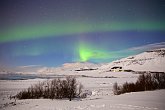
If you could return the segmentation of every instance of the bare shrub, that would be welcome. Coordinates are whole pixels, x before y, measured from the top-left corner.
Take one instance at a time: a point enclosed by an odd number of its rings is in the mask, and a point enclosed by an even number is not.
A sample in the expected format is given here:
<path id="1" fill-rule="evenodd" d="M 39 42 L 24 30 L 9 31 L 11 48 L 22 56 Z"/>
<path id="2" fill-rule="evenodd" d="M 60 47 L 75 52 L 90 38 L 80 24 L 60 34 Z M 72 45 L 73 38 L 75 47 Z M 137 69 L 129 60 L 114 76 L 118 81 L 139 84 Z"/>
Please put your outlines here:
<path id="1" fill-rule="evenodd" d="M 122 86 L 118 86 L 117 83 L 114 83 L 113 90 L 114 94 L 117 95 L 129 92 L 145 91 L 152 90 L 161 89 L 165 89 L 165 73 L 145 73 L 141 75 L 140 75 L 135 83 L 129 83 L 125 82 Z"/>
<path id="2" fill-rule="evenodd" d="M 57 99 L 68 98 L 71 102 L 72 98 L 80 97 L 80 96 L 82 92 L 83 86 L 82 84 L 78 84 L 75 77 L 69 76 L 67 77 L 65 78 L 67 79 L 62 80 L 58 79 L 50 80 L 52 81 L 47 80 L 46 82 L 39 82 L 38 84 L 32 85 L 26 90 L 24 90 L 18 93 L 16 96 L 18 99 L 33 99 L 44 98 Z"/>

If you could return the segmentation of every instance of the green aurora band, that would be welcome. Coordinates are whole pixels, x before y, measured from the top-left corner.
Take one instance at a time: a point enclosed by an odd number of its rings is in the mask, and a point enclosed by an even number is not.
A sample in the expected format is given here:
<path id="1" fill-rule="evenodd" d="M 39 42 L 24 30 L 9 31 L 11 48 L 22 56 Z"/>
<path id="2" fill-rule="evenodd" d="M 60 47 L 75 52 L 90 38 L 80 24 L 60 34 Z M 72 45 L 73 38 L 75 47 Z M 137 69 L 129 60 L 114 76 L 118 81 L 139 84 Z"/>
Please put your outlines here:
<path id="1" fill-rule="evenodd" d="M 70 35 L 86 33 L 93 32 L 102 32 L 121 31 L 129 31 L 133 30 L 150 31 L 165 31 L 165 23 L 164 21 L 156 22 L 142 21 L 144 22 L 112 22 L 94 23 L 72 22 L 54 23 L 45 23 L 33 25 L 17 26 L 10 26 L 10 27 L 6 29 L 2 29 L 5 31 L 0 30 L 0 43 L 16 41 L 20 41 L 25 40 L 40 38 L 49 37 L 57 37 L 66 35 Z"/>
<path id="2" fill-rule="evenodd" d="M 78 60 L 76 58 L 75 61 L 76 61 L 84 62 L 92 60 L 95 60 L 96 62 L 103 61 L 103 60 L 106 61 L 110 59 L 114 59 L 123 58 L 123 57 L 138 53 L 140 51 L 132 51 L 128 49 L 122 50 L 112 51 L 104 49 L 106 48 L 99 47 L 95 45 L 91 45 L 90 43 L 84 42 L 80 41 L 82 42 L 79 42 L 77 50 L 78 50 L 79 57 Z"/>
<path id="3" fill-rule="evenodd" d="M 81 62 L 85 62 L 90 60 L 91 59 L 106 59 L 110 58 L 112 54 L 110 56 L 110 53 L 106 51 L 95 47 L 95 48 L 86 43 L 82 43 L 82 41 L 79 45 L 78 52 L 79 50 L 78 54 L 79 52 L 79 59 Z"/>

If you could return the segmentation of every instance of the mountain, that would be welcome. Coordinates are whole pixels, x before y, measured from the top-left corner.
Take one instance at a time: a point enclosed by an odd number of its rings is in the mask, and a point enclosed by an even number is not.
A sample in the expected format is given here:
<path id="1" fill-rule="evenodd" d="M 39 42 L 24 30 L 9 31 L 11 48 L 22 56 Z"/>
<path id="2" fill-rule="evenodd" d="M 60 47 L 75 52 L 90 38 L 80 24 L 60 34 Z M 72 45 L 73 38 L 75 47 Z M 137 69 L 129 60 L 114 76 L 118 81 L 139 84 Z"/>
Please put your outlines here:
<path id="1" fill-rule="evenodd" d="M 113 67 L 121 67 L 125 70 L 142 71 L 146 71 L 161 72 L 165 72 L 165 48 L 161 48 L 159 49 L 151 50 L 141 53 L 137 55 L 131 56 L 114 61 L 106 65 L 104 65 L 100 68 L 104 70 L 109 70 Z"/>
<path id="2" fill-rule="evenodd" d="M 98 69 L 98 68 L 100 65 L 101 64 L 97 64 L 86 62 L 77 62 L 73 63 L 66 63 L 64 64 L 60 67 L 55 67 L 57 68 L 53 67 L 45 67 L 38 70 L 37 72 L 43 74 L 51 73 L 55 73 L 65 71 L 70 71 L 83 70 Z"/>
<path id="3" fill-rule="evenodd" d="M 161 72 L 165 72 L 165 48 L 159 48 L 161 49 L 156 49 L 147 51 L 136 55 L 131 56 L 114 61 L 109 63 L 103 64 L 95 64 L 87 62 L 82 62 L 70 63 L 66 63 L 59 67 L 45 67 L 38 70 L 37 72 L 41 74 L 56 73 L 62 72 L 67 71 L 65 72 L 81 71 L 85 70 L 86 71 L 98 69 L 98 72 L 107 71 L 114 67 L 122 67 L 123 70 L 143 71 Z"/>

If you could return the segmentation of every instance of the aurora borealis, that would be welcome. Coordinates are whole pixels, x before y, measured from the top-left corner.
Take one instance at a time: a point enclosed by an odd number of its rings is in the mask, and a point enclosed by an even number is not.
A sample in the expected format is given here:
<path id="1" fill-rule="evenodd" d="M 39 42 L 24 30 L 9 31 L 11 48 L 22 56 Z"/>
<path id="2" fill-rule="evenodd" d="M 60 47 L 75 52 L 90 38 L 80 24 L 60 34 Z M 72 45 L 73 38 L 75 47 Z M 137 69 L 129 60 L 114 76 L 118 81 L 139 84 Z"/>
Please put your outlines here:
<path id="1" fill-rule="evenodd" d="M 80 43 L 78 47 L 80 47 L 78 49 L 79 53 L 80 61 L 84 61 L 82 62 L 87 61 L 90 59 L 106 59 L 110 58 L 111 54 L 107 53 L 109 52 L 104 52 L 104 51 L 100 49 L 99 51 L 98 47 L 96 48 L 97 47 L 93 48 L 87 44 L 83 43 Z"/>
<path id="2" fill-rule="evenodd" d="M 10 30 L 10 28 L 7 32 L 3 32 L 1 33 L 2 39 L 1 37 L 1 42 L 15 41 L 32 39 L 46 37 L 50 36 L 54 36 L 58 37 L 64 35 L 80 34 L 84 33 L 95 32 L 120 31 L 138 30 L 145 31 L 151 31 L 155 30 L 162 31 L 165 29 L 165 22 L 151 22 L 145 21 L 147 22 L 135 22 L 123 23 L 114 22 L 110 23 L 108 22 L 98 24 L 100 23 L 93 24 L 95 23 L 88 24 L 90 23 L 78 23 L 74 22 L 60 23 L 50 23 L 38 25 L 23 27 L 15 27 Z"/>
<path id="3" fill-rule="evenodd" d="M 156 43 L 165 42 L 165 2 L 161 0 L 91 0 L 1 0 L 0 5 L 0 66 L 10 66 L 33 65 L 54 66 L 58 66 L 70 62 L 88 62 L 101 63 L 108 62 L 141 52 L 146 50 L 131 51 L 130 48 Z"/>

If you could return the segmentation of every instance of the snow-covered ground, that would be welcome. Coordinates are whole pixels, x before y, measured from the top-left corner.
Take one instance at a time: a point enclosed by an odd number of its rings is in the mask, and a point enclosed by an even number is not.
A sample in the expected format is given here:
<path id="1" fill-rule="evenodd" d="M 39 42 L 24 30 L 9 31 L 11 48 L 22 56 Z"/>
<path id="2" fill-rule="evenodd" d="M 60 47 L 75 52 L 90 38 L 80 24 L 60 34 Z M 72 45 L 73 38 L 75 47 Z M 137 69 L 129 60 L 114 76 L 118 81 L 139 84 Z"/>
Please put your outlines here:
<path id="1" fill-rule="evenodd" d="M 84 92 L 85 90 L 89 92 L 89 96 L 87 98 L 83 99 L 74 99 L 73 101 L 65 100 L 38 99 L 16 100 L 16 105 L 13 104 L 14 100 L 14 99 L 9 100 L 9 96 L 17 93 L 22 90 L 27 88 L 28 87 L 32 84 L 38 83 L 39 81 L 43 81 L 48 79 L 39 79 L 19 80 L 0 80 L 0 109 L 5 110 L 23 110 L 21 109 L 28 110 L 130 110 L 128 109 L 135 110 L 164 110 L 165 106 L 164 104 L 165 100 L 165 90 L 160 90 L 143 92 L 135 93 L 129 93 L 116 96 L 113 93 L 112 89 L 115 82 L 117 82 L 122 85 L 125 81 L 132 82 L 136 81 L 138 74 L 127 73 L 121 72 L 109 72 L 103 73 L 102 77 L 99 77 L 100 73 L 97 73 L 98 77 L 93 76 L 94 74 L 94 72 L 90 73 L 88 73 L 88 75 L 93 77 L 81 77 L 81 76 L 77 77 L 77 81 L 83 84 L 84 86 Z M 114 76 L 117 78 L 104 78 L 104 76 Z M 85 72 L 79 72 L 83 75 L 87 75 L 87 73 L 85 74 Z"/>
<path id="2" fill-rule="evenodd" d="M 54 110 L 164 110 L 165 106 L 164 104 L 165 100 L 165 99 L 163 96 L 165 95 L 165 91 L 163 90 L 159 90 L 157 91 L 153 91 L 141 92 L 137 93 L 125 94 L 118 96 L 109 96 L 97 98 L 93 98 L 81 100 L 75 100 L 71 101 L 65 100 L 59 100 L 41 99 L 35 99 L 21 100 L 17 101 L 17 105 L 13 106 L 12 105 L 8 105 L 8 106 L 1 109 L 12 110 Z"/>
<path id="3" fill-rule="evenodd" d="M 113 67 L 118 66 L 122 67 L 125 70 L 142 71 L 146 71 L 161 72 L 165 72 L 165 67 L 164 69 L 165 61 L 165 48 L 159 48 L 161 49 L 157 49 L 149 51 L 148 51 L 132 56 L 130 56 L 125 58 L 119 59 L 121 60 L 114 61 L 106 65 L 103 65 L 101 68 L 101 69 L 106 70 L 108 70 Z"/>

